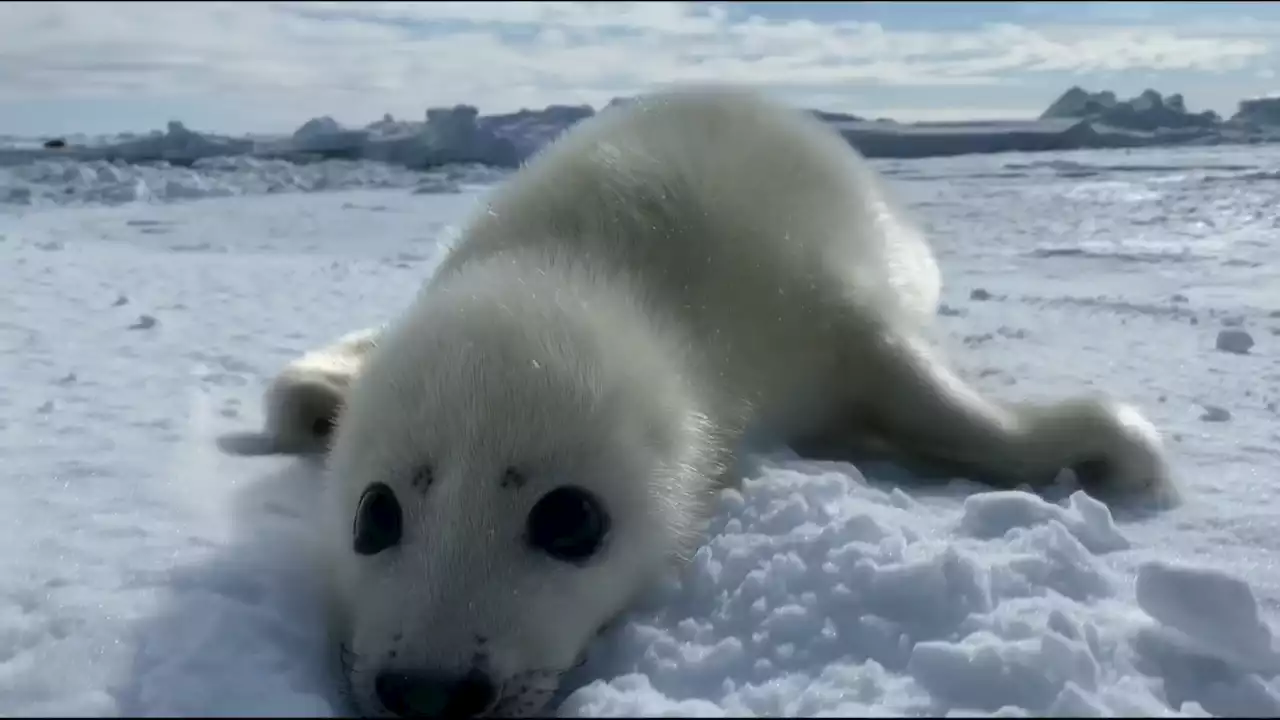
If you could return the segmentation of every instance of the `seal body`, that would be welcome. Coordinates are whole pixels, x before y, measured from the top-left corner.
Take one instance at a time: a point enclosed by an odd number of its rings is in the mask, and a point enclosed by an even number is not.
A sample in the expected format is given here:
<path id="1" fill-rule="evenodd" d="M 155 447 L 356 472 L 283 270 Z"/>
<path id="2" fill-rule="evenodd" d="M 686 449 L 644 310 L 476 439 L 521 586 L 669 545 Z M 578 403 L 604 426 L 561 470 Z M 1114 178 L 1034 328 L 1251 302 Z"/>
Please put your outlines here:
<path id="1" fill-rule="evenodd" d="M 335 489 L 326 533 L 334 575 L 336 617 L 354 699 L 365 714 L 536 714 L 595 634 L 661 573 L 697 548 L 717 490 L 736 480 L 728 471 L 749 436 L 757 443 L 790 443 L 833 454 L 881 453 L 930 471 L 980 477 L 998 486 L 1042 485 L 1069 467 L 1099 496 L 1174 496 L 1157 432 L 1136 410 L 1108 398 L 1075 398 L 1048 405 L 1005 405 L 985 398 L 953 373 L 926 338 L 941 288 L 938 266 L 926 241 L 886 193 L 872 169 L 838 134 L 814 118 L 740 89 L 701 87 L 662 91 L 582 121 L 493 191 L 413 304 L 377 337 L 341 398 L 329 459 Z"/>

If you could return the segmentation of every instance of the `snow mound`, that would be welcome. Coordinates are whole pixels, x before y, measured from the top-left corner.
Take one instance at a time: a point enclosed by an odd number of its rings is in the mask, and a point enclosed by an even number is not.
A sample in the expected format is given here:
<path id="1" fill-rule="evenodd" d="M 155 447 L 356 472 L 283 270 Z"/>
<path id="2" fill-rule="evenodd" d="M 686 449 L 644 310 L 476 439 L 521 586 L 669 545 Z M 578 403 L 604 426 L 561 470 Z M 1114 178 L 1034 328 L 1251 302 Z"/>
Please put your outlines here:
<path id="1" fill-rule="evenodd" d="M 1211 657 L 1268 674 L 1280 673 L 1280 658 L 1275 649 L 1270 628 L 1260 619 L 1258 604 L 1248 583 L 1218 570 L 1177 566 L 1155 560 L 1140 567 L 1135 586 L 1138 604 L 1167 631 L 1171 631 L 1189 642 L 1191 647 Z"/>
<path id="2" fill-rule="evenodd" d="M 1219 570 L 1173 565 L 1163 561 L 1153 561 L 1140 566 L 1136 584 L 1138 605 L 1157 622 L 1155 627 L 1143 628 L 1133 644 L 1138 653 L 1136 666 L 1165 677 L 1165 690 L 1171 703 L 1187 702 L 1217 716 L 1275 717 L 1280 714 L 1280 690 L 1275 683 L 1280 663 L 1271 628 L 1260 617 L 1258 603 L 1248 582 Z"/>
<path id="3" fill-rule="evenodd" d="M 584 670 L 588 682 L 568 696 L 559 711 L 567 715 L 786 716 L 949 713 L 1088 714 L 1168 712 L 1161 695 L 1138 675 L 1116 676 L 1102 670 L 1124 642 L 1125 630 L 1111 626 L 1096 608 L 1118 596 L 1120 586 L 1099 555 L 1129 546 L 1105 506 L 1077 492 L 1063 508 L 1020 491 L 967 497 L 959 511 L 882 486 L 848 465 L 793 460 L 782 463 L 767 462 L 741 493 L 728 492 L 710 542 L 697 553 L 687 571 L 667 585 L 598 649 Z"/>
<path id="4" fill-rule="evenodd" d="M 1024 529 L 1051 522 L 1058 523 L 1091 552 L 1101 553 L 1128 548 L 1129 544 L 1115 524 L 1110 512 L 1104 504 L 1080 491 L 1071 496 L 1067 507 L 1052 504 L 1038 496 L 1023 492 L 999 491 L 974 495 L 965 499 L 960 524 L 961 531 L 976 538 L 995 538 L 1004 536 L 1016 529 Z"/>

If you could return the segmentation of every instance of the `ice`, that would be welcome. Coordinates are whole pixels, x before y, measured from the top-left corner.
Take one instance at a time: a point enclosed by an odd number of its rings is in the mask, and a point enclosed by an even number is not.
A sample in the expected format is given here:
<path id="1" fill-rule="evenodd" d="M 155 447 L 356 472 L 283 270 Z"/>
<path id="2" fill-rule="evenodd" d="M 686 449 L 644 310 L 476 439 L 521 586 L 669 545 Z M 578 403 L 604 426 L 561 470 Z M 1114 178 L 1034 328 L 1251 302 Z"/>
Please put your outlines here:
<path id="1" fill-rule="evenodd" d="M 987 492 L 965 498 L 960 524 L 961 531 L 974 537 L 993 538 L 1007 535 L 1016 528 L 1029 528 L 1048 523 L 1059 524 L 1093 553 L 1100 553 L 1128 548 L 1129 543 L 1120 532 L 1105 505 L 1080 491 L 1071 495 L 1066 506 L 1050 503 L 1038 496 L 1023 492 Z"/>
<path id="2" fill-rule="evenodd" d="M 1246 356 L 1214 351 L 1215 335 L 1228 320 L 1257 334 L 1276 328 L 1274 183 L 1258 179 L 1280 161 L 1277 149 L 1256 147 L 990 156 L 876 163 L 934 236 L 947 281 L 937 335 L 955 364 L 987 392 L 1010 399 L 1042 399 L 1090 389 L 1115 393 L 1141 407 L 1164 432 L 1186 500 L 1176 509 L 1155 513 L 1110 509 L 1064 482 L 1045 496 L 989 489 L 964 479 L 928 484 L 890 466 L 810 461 L 784 452 L 752 458 L 741 492 L 725 493 L 706 544 L 598 640 L 558 697 L 560 715 L 1274 716 L 1280 713 L 1280 658 L 1274 637 L 1280 616 L 1280 496 L 1274 343 L 1258 342 Z M 0 451 L 6 470 L 0 500 L 0 715 L 339 715 L 349 712 L 334 675 L 335 650 L 320 630 L 319 559 L 308 541 L 324 481 L 315 465 L 272 458 L 232 458 L 218 451 L 216 437 L 261 422 L 260 392 L 283 363 L 344 333 L 384 321 L 412 298 L 494 175 L 448 168 L 426 174 L 353 159 L 313 162 L 240 157 L 203 159 L 188 167 L 58 159 L 0 169 L 0 325 Z M 1230 424 L 1201 421 L 1209 407 L 1230 408 Z M 384 135 L 403 135 L 402 121 L 386 119 Z"/>
<path id="3" fill-rule="evenodd" d="M 1219 331 L 1215 343 L 1216 349 L 1226 352 L 1237 354 L 1247 354 L 1256 342 L 1247 331 L 1238 328 L 1230 327 Z"/>
<path id="4" fill-rule="evenodd" d="M 1201 414 L 1200 418 L 1207 422 L 1225 422 L 1231 420 L 1231 415 L 1230 411 L 1219 406 L 1206 404 L 1204 407 L 1205 411 Z"/>
<path id="5" fill-rule="evenodd" d="M 423 121 L 397 121 L 388 115 L 364 128 L 345 128 L 329 116 L 309 119 L 290 135 L 233 137 L 192 131 L 179 121 L 170 121 L 165 130 L 138 136 L 50 138 L 44 142 L 30 138 L 0 138 L 0 167 L 32 163 L 57 157 L 73 160 L 142 163 L 166 162 L 185 167 L 203 159 L 245 157 L 303 162 L 319 159 L 371 160 L 419 170 L 466 162 L 499 168 L 515 168 L 575 123 L 596 113 L 591 106 L 552 105 L 542 109 L 484 116 L 472 105 L 428 108 Z M 1277 140 L 1280 131 L 1264 118 L 1275 106 L 1269 101 L 1246 101 L 1241 105 L 1243 122 L 1222 123 L 1213 113 L 1187 114 L 1179 94 L 1165 99 L 1150 90 L 1126 104 L 1119 115 L 1062 116 L 1059 100 L 1039 120 L 901 123 L 890 120 L 871 121 L 851 115 L 811 110 L 870 158 L 916 158 L 988 153 L 1051 151 L 1090 148 L 1137 148 L 1183 144 L 1210 145 L 1244 145 Z M 1273 177 L 1269 170 L 1255 171 L 1259 178 Z M 1074 87 L 1063 99 L 1085 92 Z"/>

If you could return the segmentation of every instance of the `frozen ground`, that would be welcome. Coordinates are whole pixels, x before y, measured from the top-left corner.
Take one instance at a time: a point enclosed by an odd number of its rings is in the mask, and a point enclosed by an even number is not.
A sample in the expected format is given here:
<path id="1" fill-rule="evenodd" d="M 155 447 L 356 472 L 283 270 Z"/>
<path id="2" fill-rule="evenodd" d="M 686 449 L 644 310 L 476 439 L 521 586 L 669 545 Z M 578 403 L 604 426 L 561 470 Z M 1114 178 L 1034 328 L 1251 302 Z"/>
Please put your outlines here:
<path id="1" fill-rule="evenodd" d="M 1048 502 L 1020 493 L 981 493 L 962 481 L 943 488 L 896 483 L 894 471 L 767 456 L 741 494 L 726 497 L 712 538 L 695 560 L 598 644 L 587 666 L 571 678 L 562 714 L 807 714 L 1270 715 L 1280 714 L 1280 654 L 1269 629 L 1280 623 L 1280 295 L 1280 150 L 1236 149 L 985 156 L 881 165 L 933 232 L 948 279 L 939 325 L 957 363 L 989 391 L 1009 398 L 1064 395 L 1092 385 L 1136 401 L 1166 430 L 1188 498 L 1184 507 L 1151 517 L 1115 515 L 1080 494 Z M 262 384 L 289 358 L 347 331 L 381 321 L 405 305 L 476 193 L 415 194 L 416 178 L 369 189 L 265 194 L 273 171 L 241 168 L 226 192 L 203 192 L 188 170 L 156 169 L 142 181 L 197 191 L 111 196 L 108 169 L 68 164 L 64 179 L 0 175 L 0 199 L 25 186 L 49 202 L 0 205 L 0 528 L 0 715 L 325 715 L 345 712 L 335 697 L 299 542 L 320 485 L 313 469 L 283 460 L 226 458 L 212 444 L 220 431 L 257 425 Z M 1247 355 L 1214 350 L 1225 325 L 1241 326 L 1257 342 Z M 368 184 L 358 164 L 328 165 L 332 188 Z M 276 190 L 317 189 L 301 181 Z"/>

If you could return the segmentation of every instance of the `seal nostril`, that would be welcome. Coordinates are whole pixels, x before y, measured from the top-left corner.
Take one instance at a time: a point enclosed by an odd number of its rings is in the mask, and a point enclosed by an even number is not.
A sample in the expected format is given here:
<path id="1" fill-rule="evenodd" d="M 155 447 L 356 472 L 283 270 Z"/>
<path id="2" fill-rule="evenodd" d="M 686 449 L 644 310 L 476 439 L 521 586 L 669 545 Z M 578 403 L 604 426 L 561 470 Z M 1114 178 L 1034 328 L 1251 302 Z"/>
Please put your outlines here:
<path id="1" fill-rule="evenodd" d="M 1087 490 L 1106 486 L 1109 478 L 1112 474 L 1112 466 L 1106 459 L 1096 458 L 1077 463 L 1072 469 L 1080 485 Z"/>
<path id="2" fill-rule="evenodd" d="M 318 438 L 323 439 L 330 437 L 336 425 L 336 419 L 327 415 L 314 420 L 312 426 L 312 434 Z"/>
<path id="3" fill-rule="evenodd" d="M 473 717 L 479 715 L 490 707 L 495 700 L 496 692 L 494 685 L 487 675 L 478 671 L 473 671 L 466 676 L 453 688 L 447 707 L 447 714 L 451 716 L 460 716 Z"/>
<path id="4" fill-rule="evenodd" d="M 471 717 L 481 714 L 491 706 L 495 699 L 496 689 L 487 676 L 476 670 L 459 679 L 453 679 L 425 674 L 396 672 L 382 672 L 375 677 L 374 688 L 377 698 L 387 711 L 399 717 Z"/>
<path id="5" fill-rule="evenodd" d="M 416 714 L 414 708 L 410 704 L 410 700 L 415 684 L 414 678 L 408 674 L 383 672 L 378 674 L 375 679 L 374 686 L 376 696 L 385 709 L 396 716 L 403 717 Z"/>

